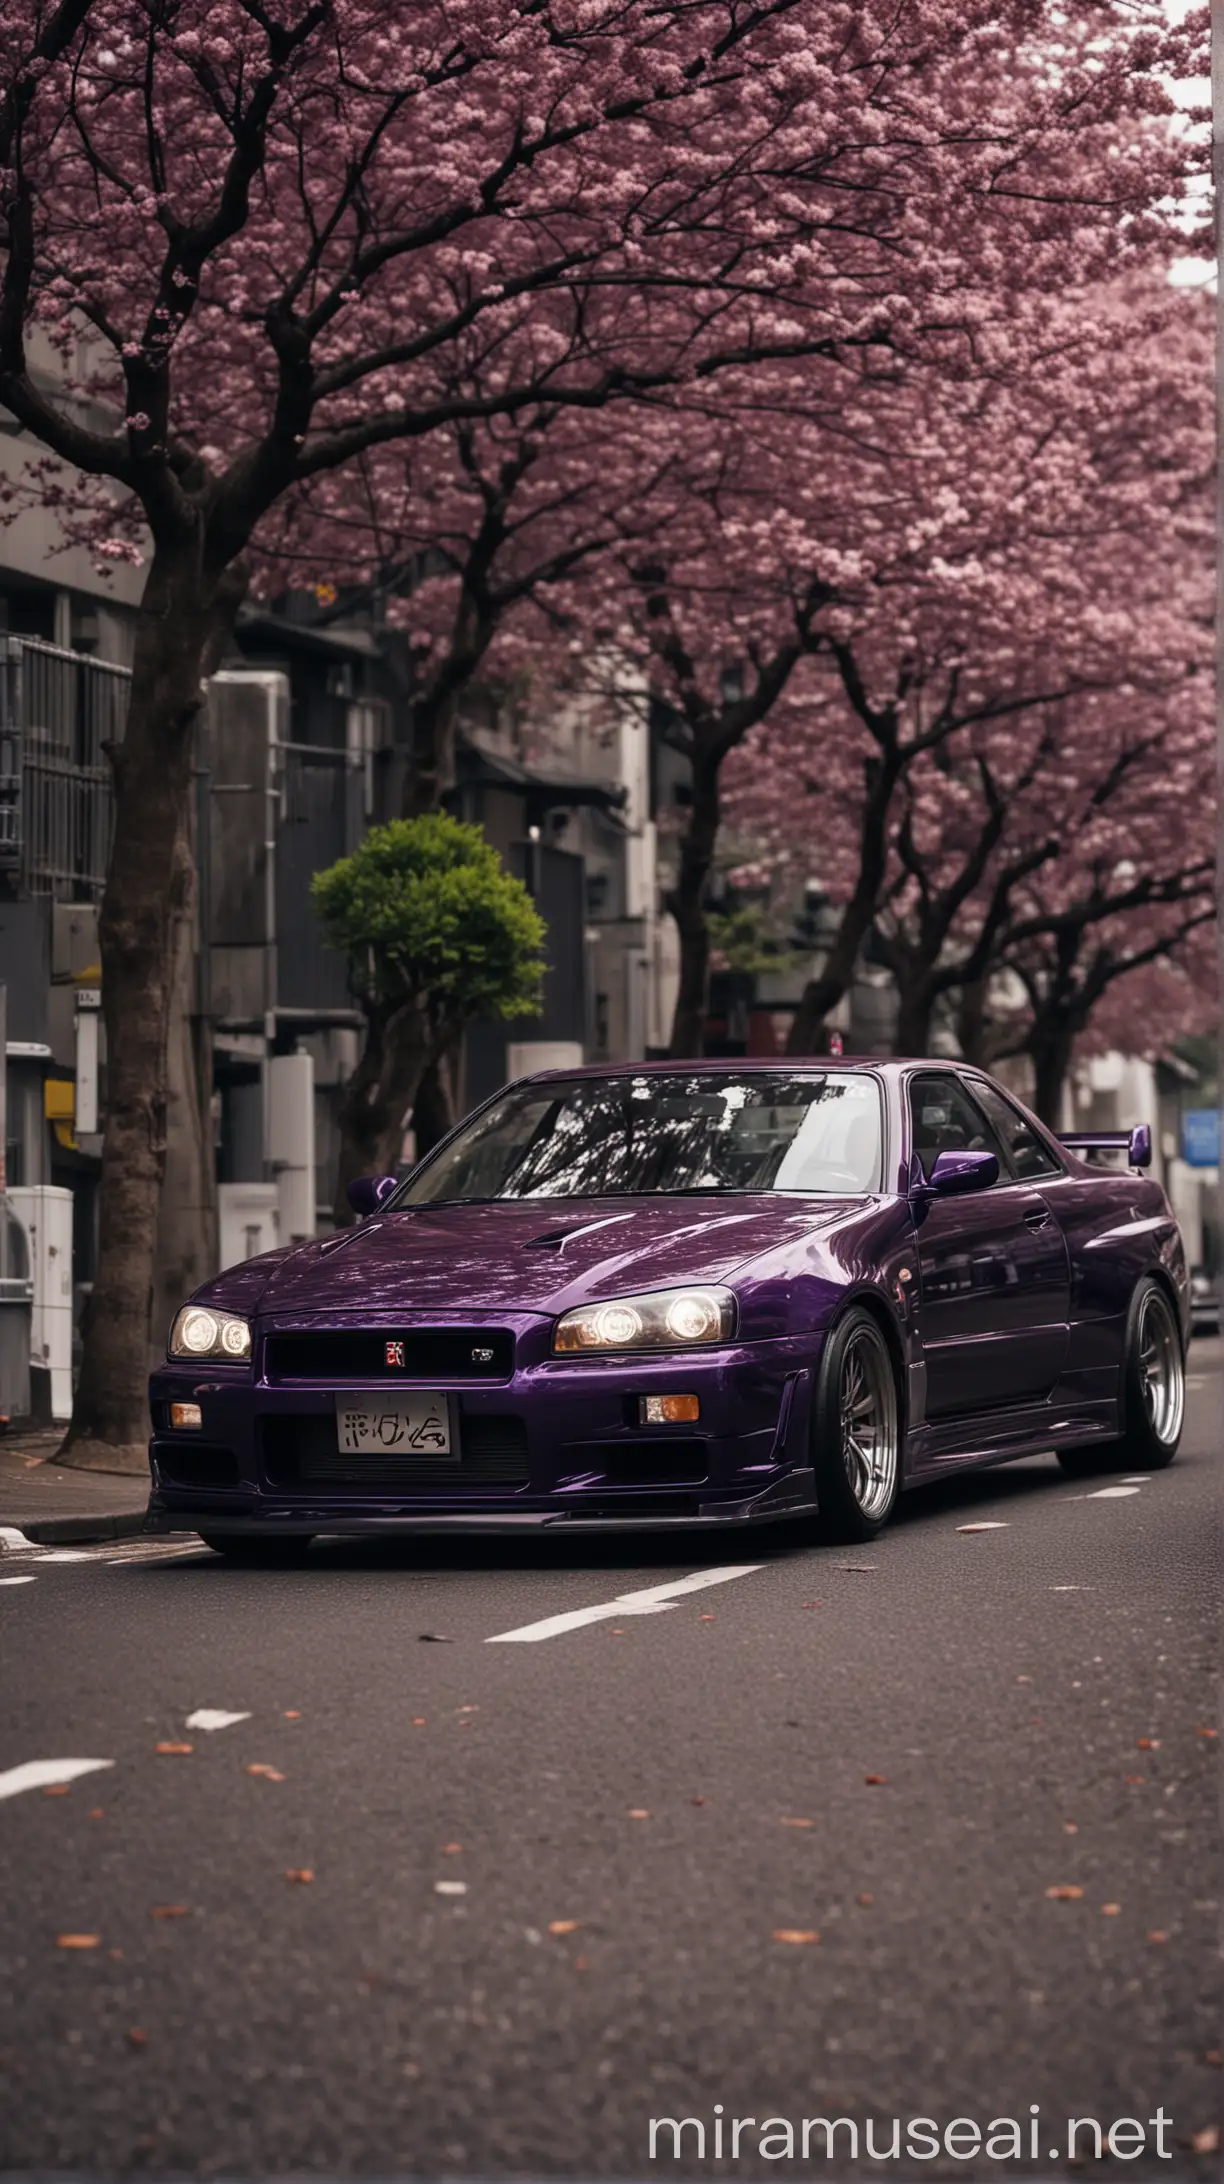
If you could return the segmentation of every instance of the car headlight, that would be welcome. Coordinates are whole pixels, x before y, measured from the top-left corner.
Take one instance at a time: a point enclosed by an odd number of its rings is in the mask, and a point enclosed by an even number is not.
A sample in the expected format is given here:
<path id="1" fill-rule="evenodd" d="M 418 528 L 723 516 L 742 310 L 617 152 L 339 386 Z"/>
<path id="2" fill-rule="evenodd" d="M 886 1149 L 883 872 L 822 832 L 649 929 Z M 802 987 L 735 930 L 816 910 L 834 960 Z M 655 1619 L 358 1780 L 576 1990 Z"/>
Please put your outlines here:
<path id="1" fill-rule="evenodd" d="M 250 1324 L 243 1318 L 215 1307 L 187 1305 L 177 1313 L 172 1329 L 168 1348 L 170 1357 L 198 1360 L 217 1359 L 232 1362 L 248 1362 L 251 1354 Z"/>
<path id="2" fill-rule="evenodd" d="M 566 1312 L 555 1325 L 553 1344 L 554 1353 L 655 1349 L 685 1350 L 728 1340 L 735 1325 L 735 1304 L 732 1292 L 720 1287 L 683 1287 L 591 1304 Z"/>

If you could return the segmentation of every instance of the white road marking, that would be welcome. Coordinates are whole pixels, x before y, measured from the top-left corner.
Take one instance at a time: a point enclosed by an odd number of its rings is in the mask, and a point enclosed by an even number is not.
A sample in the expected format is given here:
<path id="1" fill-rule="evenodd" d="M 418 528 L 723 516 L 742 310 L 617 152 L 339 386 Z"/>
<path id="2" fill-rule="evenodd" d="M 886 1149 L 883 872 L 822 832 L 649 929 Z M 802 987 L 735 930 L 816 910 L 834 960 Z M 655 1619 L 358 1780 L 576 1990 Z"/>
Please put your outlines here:
<path id="1" fill-rule="evenodd" d="M 1125 1498 L 1138 1494 L 1140 1490 L 1139 1486 L 1134 1484 L 1119 1484 L 1105 1487 L 1094 1491 L 1082 1498 L 1091 1499 L 1114 1498 Z"/>
<path id="2" fill-rule="evenodd" d="M 200 1708 L 186 1717 L 185 1724 L 186 1728 L 209 1732 L 214 1732 L 252 1718 L 250 1711 L 232 1712 L 216 1709 Z"/>
<path id="3" fill-rule="evenodd" d="M 739 1565 L 701 1571 L 684 1578 L 618 1596 L 615 1600 L 564 1613 L 488 1638 L 486 1643 L 537 1642 L 601 1621 L 664 1612 L 679 1604 L 678 1597 L 752 1574 L 765 1566 L 759 1565 Z"/>
<path id="4" fill-rule="evenodd" d="M 0 1578 L 0 1586 L 14 1586 L 27 1584 L 35 1581 L 33 1574 L 26 1574 Z"/>
<path id="5" fill-rule="evenodd" d="M 979 1533 L 1010 1528 L 1007 1522 L 999 1520 L 984 1520 L 955 1527 L 958 1533 Z"/>
<path id="6" fill-rule="evenodd" d="M 36 1788 L 67 1783 L 92 1772 L 113 1767 L 115 1761 L 108 1759 L 78 1758 L 62 1758 L 26 1762 L 0 1774 L 0 1799 L 6 1799 Z"/>
<path id="7" fill-rule="evenodd" d="M 25 1563 L 68 1565 L 129 1566 L 142 1563 L 198 1557 L 203 1551 L 201 1542 L 193 1546 L 186 1537 L 142 1540 L 134 1536 L 127 1542 L 108 1540 L 61 1548 L 31 1540 L 11 1527 L 0 1527 L 0 1542 L 4 1557 L 20 1555 Z M 18 1582 L 17 1578 L 6 1578 L 2 1582 Z"/>
<path id="8" fill-rule="evenodd" d="M 194 1547 L 179 1539 L 161 1541 L 151 1541 L 143 1543 L 129 1552 L 107 1557 L 110 1567 L 130 1567 L 148 1563 L 194 1559 L 203 1552 L 202 1544 Z"/>
<path id="9" fill-rule="evenodd" d="M 1140 1486 L 1149 1482 L 1151 1474 L 1143 1474 L 1141 1475 L 1123 1475 L 1120 1484 Z"/>
<path id="10" fill-rule="evenodd" d="M 437 1881 L 434 1885 L 434 1892 L 440 1895 L 455 1896 L 460 1896 L 467 1893 L 467 1884 L 463 1882 L 447 1881 Z"/>

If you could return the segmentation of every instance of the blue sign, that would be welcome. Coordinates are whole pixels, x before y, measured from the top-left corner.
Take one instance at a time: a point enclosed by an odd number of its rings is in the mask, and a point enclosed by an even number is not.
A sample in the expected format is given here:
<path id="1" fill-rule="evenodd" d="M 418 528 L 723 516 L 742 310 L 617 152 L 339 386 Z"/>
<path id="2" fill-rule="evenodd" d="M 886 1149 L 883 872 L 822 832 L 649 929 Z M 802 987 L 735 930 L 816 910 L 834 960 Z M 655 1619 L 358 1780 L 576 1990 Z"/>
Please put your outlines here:
<path id="1" fill-rule="evenodd" d="M 1181 1118 L 1182 1146 L 1182 1157 L 1190 1166 L 1201 1167 L 1218 1166 L 1220 1157 L 1220 1114 L 1217 1108 L 1184 1111 Z"/>

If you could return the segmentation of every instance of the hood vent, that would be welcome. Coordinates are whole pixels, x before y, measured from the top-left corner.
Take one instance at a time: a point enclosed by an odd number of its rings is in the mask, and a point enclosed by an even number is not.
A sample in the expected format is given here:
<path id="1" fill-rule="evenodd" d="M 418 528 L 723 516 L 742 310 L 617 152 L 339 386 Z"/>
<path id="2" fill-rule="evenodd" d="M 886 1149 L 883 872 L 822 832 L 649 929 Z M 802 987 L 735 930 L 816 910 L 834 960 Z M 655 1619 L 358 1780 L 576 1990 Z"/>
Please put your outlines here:
<path id="1" fill-rule="evenodd" d="M 555 1249 L 560 1250 L 569 1236 L 581 1231 L 566 1229 L 544 1233 L 529 1240 L 522 1248 L 533 1250 Z"/>
<path id="2" fill-rule="evenodd" d="M 526 1242 L 521 1248 L 531 1250 L 562 1250 L 568 1240 L 620 1223 L 630 1218 L 626 1212 L 542 1233 Z"/>

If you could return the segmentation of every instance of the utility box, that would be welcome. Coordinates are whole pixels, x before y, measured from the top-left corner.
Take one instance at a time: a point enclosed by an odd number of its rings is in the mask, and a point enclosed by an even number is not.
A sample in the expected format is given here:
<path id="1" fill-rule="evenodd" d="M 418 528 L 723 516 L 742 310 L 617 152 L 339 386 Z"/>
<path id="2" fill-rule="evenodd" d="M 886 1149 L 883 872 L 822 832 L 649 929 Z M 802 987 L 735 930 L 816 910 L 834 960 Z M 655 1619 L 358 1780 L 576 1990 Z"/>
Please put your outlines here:
<path id="1" fill-rule="evenodd" d="M 276 1183 L 236 1182 L 218 1186 L 219 1272 L 277 1247 L 279 1240 L 278 1193 Z"/>
<path id="2" fill-rule="evenodd" d="M 271 1058 L 268 1063 L 268 1161 L 276 1180 L 280 1241 L 288 1245 L 313 1239 L 316 1223 L 314 1064 L 311 1053 L 303 1051 Z"/>
<path id="3" fill-rule="evenodd" d="M 31 1282 L 11 1277 L 0 1277 L 0 1414 L 6 1419 L 28 1419 L 31 1410 L 30 1335 L 32 1287 Z"/>
<path id="4" fill-rule="evenodd" d="M 8 1194 L 9 1206 L 26 1235 L 32 1295 L 30 1330 L 30 1406 L 32 1415 L 47 1424 L 66 1422 L 72 1416 L 72 1370 L 73 1297 L 72 1286 L 73 1192 L 58 1186 L 13 1187 Z"/>

